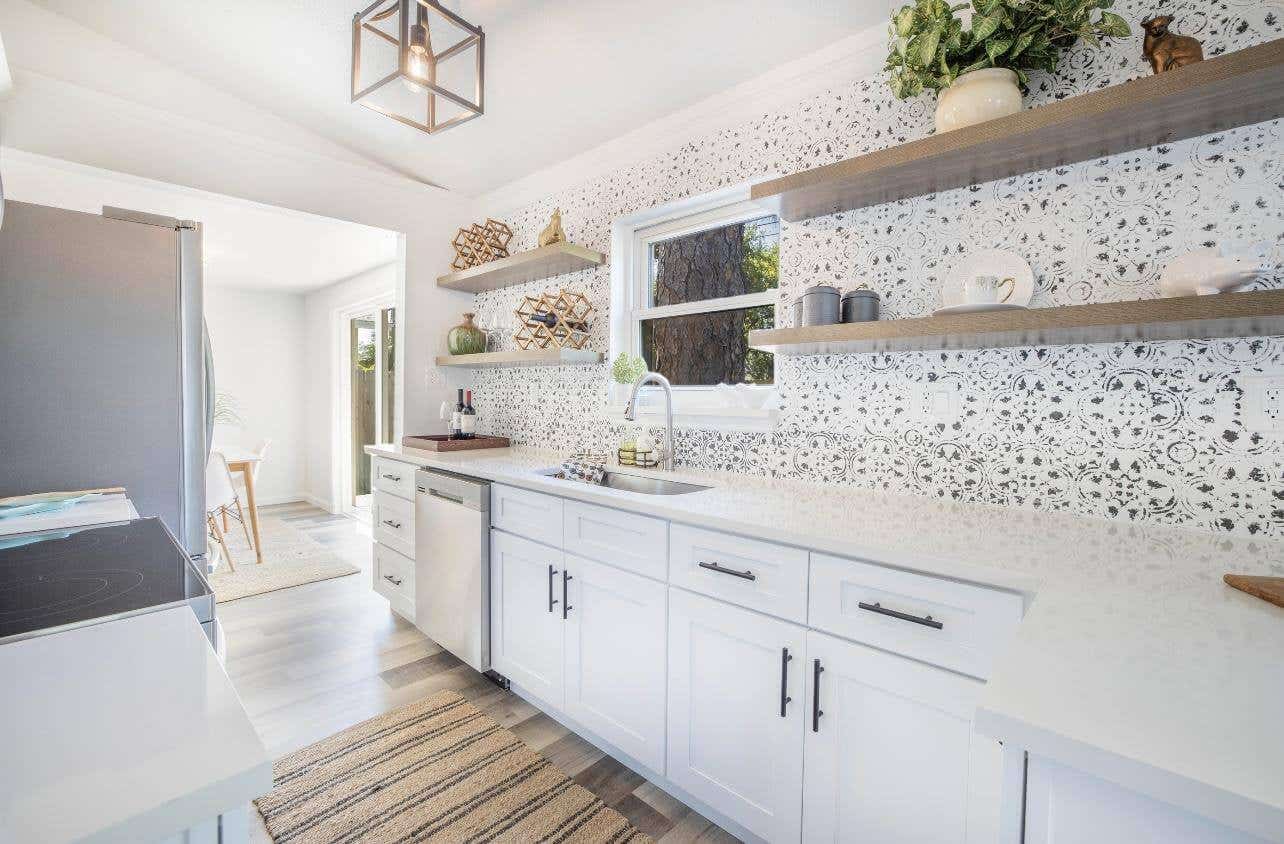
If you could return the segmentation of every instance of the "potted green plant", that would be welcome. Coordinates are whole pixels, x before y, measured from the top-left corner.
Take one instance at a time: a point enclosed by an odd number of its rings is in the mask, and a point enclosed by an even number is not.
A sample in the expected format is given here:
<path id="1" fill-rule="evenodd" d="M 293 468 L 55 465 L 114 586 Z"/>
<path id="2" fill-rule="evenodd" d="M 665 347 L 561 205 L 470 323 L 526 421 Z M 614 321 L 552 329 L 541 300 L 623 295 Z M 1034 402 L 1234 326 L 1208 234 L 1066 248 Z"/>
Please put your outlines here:
<path id="1" fill-rule="evenodd" d="M 622 352 L 615 359 L 612 366 L 612 381 L 611 400 L 613 404 L 623 403 L 628 397 L 628 391 L 636 380 L 646 373 L 647 369 L 645 361 L 642 357 Z"/>
<path id="2" fill-rule="evenodd" d="M 917 96 L 927 89 L 940 92 L 935 118 L 938 133 L 1016 113 L 1022 108 L 1022 92 L 1028 85 L 1030 70 L 1055 71 L 1063 53 L 1080 39 L 1096 47 L 1102 38 L 1128 36 L 1131 30 L 1126 20 L 1108 10 L 1114 0 L 980 0 L 952 5 L 946 0 L 916 0 L 893 14 L 889 30 L 890 50 L 886 66 L 893 95 L 901 99 Z M 957 14 L 971 7 L 970 21 L 966 22 Z"/>

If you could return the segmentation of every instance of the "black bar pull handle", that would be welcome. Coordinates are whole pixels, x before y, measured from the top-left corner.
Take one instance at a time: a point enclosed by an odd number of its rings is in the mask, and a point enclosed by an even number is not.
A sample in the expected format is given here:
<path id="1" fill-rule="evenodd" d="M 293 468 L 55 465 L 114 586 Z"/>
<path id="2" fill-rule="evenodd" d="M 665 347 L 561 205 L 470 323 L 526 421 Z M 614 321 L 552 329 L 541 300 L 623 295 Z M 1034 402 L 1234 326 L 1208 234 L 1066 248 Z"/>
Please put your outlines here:
<path id="1" fill-rule="evenodd" d="M 574 578 L 564 569 L 562 572 L 563 577 L 562 582 L 562 619 L 567 619 L 569 611 L 574 608 L 568 603 L 568 581 Z"/>
<path id="2" fill-rule="evenodd" d="M 388 519 L 383 519 L 382 523 L 394 529 L 400 529 L 402 525 L 398 522 Z"/>
<path id="3" fill-rule="evenodd" d="M 782 647 L 780 706 L 780 717 L 786 718 L 787 704 L 793 701 L 791 697 L 787 695 L 788 681 L 788 664 L 794 658 L 789 653 L 787 647 Z"/>
<path id="4" fill-rule="evenodd" d="M 815 659 L 813 666 L 813 695 L 812 728 L 814 733 L 819 733 L 819 719 L 825 713 L 820 708 L 820 675 L 824 670 L 819 659 Z"/>
<path id="5" fill-rule="evenodd" d="M 548 567 L 548 612 L 551 613 L 554 611 L 554 605 L 558 602 L 554 597 L 554 576 L 559 572 L 551 563 Z"/>
<path id="6" fill-rule="evenodd" d="M 939 630 L 943 629 L 943 623 L 935 620 L 929 615 L 921 617 L 882 607 L 878 601 L 872 604 L 858 601 L 858 607 L 863 610 L 874 612 L 883 615 L 933 628 Z"/>
<path id="7" fill-rule="evenodd" d="M 725 567 L 716 562 L 702 562 L 697 563 L 699 567 L 720 573 L 751 581 L 756 581 L 756 576 L 750 570 L 740 571 Z"/>

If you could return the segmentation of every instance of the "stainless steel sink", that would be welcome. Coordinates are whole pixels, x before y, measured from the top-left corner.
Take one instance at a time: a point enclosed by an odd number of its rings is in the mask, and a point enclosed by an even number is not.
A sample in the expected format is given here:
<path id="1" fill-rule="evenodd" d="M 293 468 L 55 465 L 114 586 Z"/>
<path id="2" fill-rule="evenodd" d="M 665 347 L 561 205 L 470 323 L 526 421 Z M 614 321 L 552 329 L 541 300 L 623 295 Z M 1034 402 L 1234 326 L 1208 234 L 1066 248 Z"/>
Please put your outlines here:
<path id="1" fill-rule="evenodd" d="M 600 485 L 614 489 L 652 495 L 673 495 L 684 494 L 706 490 L 712 487 L 666 479 L 609 471 L 605 475 Z M 557 468 L 542 470 L 540 474 L 555 477 L 560 476 L 561 470 Z"/>
<path id="2" fill-rule="evenodd" d="M 688 483 L 616 472 L 607 472 L 601 485 L 616 489 L 654 495 L 676 495 L 706 490 L 711 487 Z"/>

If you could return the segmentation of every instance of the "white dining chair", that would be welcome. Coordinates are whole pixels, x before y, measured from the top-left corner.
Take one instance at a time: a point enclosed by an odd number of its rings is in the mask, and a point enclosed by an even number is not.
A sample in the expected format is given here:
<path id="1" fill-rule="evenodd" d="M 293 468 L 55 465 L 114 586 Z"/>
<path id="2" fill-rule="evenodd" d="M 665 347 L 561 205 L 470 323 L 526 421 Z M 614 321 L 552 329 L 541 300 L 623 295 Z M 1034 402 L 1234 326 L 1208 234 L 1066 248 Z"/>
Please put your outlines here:
<path id="1" fill-rule="evenodd" d="M 206 499 L 207 523 L 212 537 L 216 540 L 231 571 L 235 572 L 236 568 L 227 546 L 224 532 L 219 523 L 219 516 L 226 516 L 231 506 L 237 505 L 237 498 L 225 457 L 219 452 L 211 452 L 207 465 L 206 478 Z"/>

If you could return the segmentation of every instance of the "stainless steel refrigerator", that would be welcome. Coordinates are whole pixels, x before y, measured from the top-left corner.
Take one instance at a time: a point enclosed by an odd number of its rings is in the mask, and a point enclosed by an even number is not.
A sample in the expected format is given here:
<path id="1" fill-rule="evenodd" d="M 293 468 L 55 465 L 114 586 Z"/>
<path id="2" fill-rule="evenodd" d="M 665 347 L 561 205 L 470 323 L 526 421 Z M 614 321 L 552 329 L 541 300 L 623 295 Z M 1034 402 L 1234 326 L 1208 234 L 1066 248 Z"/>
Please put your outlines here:
<path id="1" fill-rule="evenodd" d="M 8 201 L 0 231 L 0 497 L 42 491 L 124 486 L 141 516 L 159 516 L 194 559 L 206 553 L 204 473 L 212 422 L 212 374 L 203 324 L 201 226 L 197 223 L 115 208 L 92 214 Z"/>

